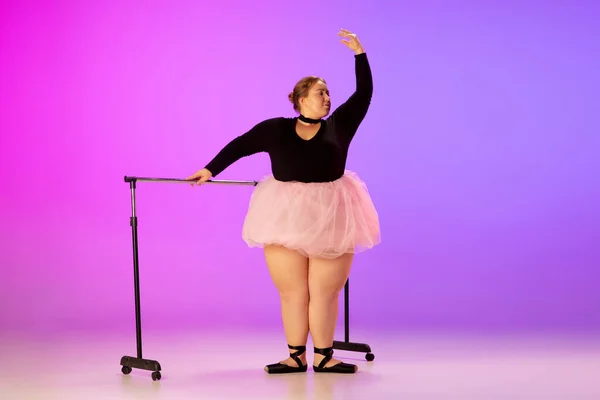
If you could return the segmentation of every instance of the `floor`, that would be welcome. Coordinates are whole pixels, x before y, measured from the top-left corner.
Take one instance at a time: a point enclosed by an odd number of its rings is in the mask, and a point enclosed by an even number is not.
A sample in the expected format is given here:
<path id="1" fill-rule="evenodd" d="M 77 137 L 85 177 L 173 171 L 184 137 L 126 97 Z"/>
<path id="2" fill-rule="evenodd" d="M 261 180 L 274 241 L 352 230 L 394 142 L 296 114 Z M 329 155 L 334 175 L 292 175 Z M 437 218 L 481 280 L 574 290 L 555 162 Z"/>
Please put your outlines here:
<path id="1" fill-rule="evenodd" d="M 154 382 L 149 371 L 135 370 L 129 375 L 122 375 L 119 362 L 122 355 L 135 356 L 135 334 L 112 335 L 63 334 L 43 339 L 0 334 L 0 400 L 54 399 L 171 399 L 258 399 L 262 400 L 311 399 L 325 400 L 342 399 L 446 399 L 575 400 L 600 399 L 600 338 L 533 336 L 432 336 L 367 332 L 355 334 L 352 340 L 370 344 L 375 355 L 375 361 L 367 362 L 363 353 L 337 351 L 335 356 L 360 366 L 356 375 L 316 374 L 309 369 L 308 373 L 288 375 L 267 375 L 262 368 L 265 364 L 283 359 L 284 344 L 280 333 L 242 333 L 225 331 L 159 334 L 144 333 L 143 356 L 158 360 L 162 366 L 162 379 Z"/>

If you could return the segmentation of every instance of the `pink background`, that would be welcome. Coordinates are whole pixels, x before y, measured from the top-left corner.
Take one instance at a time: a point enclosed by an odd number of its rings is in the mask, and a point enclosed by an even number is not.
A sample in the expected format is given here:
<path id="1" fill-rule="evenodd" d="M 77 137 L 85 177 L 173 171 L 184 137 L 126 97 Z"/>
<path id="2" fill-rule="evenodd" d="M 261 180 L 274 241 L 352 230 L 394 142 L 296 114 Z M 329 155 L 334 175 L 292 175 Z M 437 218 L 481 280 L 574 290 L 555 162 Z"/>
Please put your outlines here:
<path id="1" fill-rule="evenodd" d="M 478 3 L 355 1 L 253 2 L 230 0 L 218 2 L 97 2 L 3 1 L 0 16 L 0 267 L 0 327 L 3 331 L 130 330 L 134 324 L 130 194 L 124 175 L 184 178 L 200 168 L 229 141 L 265 118 L 295 115 L 286 97 L 299 77 L 318 74 L 327 78 L 334 108 L 347 98 L 354 88 L 353 55 L 335 35 L 341 27 L 357 32 L 367 51 L 373 71 L 375 90 L 371 108 L 351 148 L 348 166 L 366 181 L 381 218 L 383 244 L 357 257 L 351 278 L 352 325 L 379 329 L 599 331 L 600 325 L 600 212 L 599 45 L 599 6 L 592 2 L 504 2 L 493 5 Z M 193 189 L 184 184 L 138 184 L 138 204 L 143 325 L 154 330 L 220 326 L 280 326 L 278 298 L 268 276 L 260 250 L 248 249 L 239 236 L 252 187 L 208 186 Z M 263 153 L 231 165 L 219 178 L 254 180 L 270 173 L 268 159 Z"/>

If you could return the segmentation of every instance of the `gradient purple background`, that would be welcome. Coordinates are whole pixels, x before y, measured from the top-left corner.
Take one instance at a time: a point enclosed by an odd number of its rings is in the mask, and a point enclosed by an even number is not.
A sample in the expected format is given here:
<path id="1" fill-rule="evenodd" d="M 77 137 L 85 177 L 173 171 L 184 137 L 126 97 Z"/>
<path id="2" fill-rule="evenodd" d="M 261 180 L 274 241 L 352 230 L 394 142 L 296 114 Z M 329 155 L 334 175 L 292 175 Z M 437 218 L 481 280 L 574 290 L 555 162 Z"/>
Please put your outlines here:
<path id="1" fill-rule="evenodd" d="M 375 92 L 371 108 L 351 148 L 348 166 L 366 180 L 381 217 L 383 244 L 357 257 L 351 278 L 352 325 L 357 328 L 385 329 L 598 331 L 600 327 L 600 196 L 599 9 L 593 2 L 506 2 L 497 6 L 473 2 L 307 1 L 301 2 L 228 0 L 219 2 L 101 2 L 3 1 L 0 22 L 0 162 L 1 172 L 0 329 L 42 332 L 72 329 L 130 330 L 134 322 L 129 188 L 123 175 L 185 177 L 200 168 L 230 140 L 265 118 L 294 115 L 286 96 L 300 77 L 315 73 L 328 79 L 334 108 L 350 95 L 354 87 L 353 54 L 338 41 L 337 32 L 341 27 L 356 31 L 368 52 L 374 76 Z M 217 326 L 280 327 L 278 299 L 258 249 L 248 249 L 239 236 L 252 187 L 138 184 L 138 204 L 143 322 L 151 330 Z M 255 180 L 270 172 L 266 154 L 240 160 L 218 178 Z"/>

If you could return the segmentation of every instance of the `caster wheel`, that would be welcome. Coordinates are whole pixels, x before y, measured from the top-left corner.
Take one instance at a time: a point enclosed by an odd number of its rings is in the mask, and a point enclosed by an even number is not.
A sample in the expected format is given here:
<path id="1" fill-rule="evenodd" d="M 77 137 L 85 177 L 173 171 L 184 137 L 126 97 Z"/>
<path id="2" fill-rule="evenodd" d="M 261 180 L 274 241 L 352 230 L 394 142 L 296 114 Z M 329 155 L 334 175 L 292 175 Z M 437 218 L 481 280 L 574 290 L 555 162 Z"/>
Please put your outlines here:
<path id="1" fill-rule="evenodd" d="M 374 354 L 370 353 L 367 353 L 365 356 L 366 360 L 369 361 L 373 361 L 375 357 Z"/>
<path id="2" fill-rule="evenodd" d="M 123 374 L 127 375 L 128 374 L 132 372 L 132 368 L 128 366 L 123 366 L 121 370 Z"/>
<path id="3" fill-rule="evenodd" d="M 155 381 L 160 380 L 161 378 L 161 373 L 158 371 L 154 371 L 156 372 L 152 372 L 152 380 Z"/>

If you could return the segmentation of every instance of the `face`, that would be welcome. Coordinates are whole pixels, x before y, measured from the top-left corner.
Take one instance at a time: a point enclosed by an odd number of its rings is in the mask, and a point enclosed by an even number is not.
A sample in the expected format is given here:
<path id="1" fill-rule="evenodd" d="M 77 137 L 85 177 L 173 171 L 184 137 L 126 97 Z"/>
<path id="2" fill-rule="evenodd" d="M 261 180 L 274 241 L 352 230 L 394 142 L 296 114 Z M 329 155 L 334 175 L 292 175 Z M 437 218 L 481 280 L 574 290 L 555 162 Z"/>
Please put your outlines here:
<path id="1" fill-rule="evenodd" d="M 330 102 L 329 91 L 326 84 L 321 81 L 316 81 L 309 90 L 307 96 L 300 99 L 301 112 L 304 116 L 317 119 L 322 118 L 328 114 L 331 106 Z"/>

